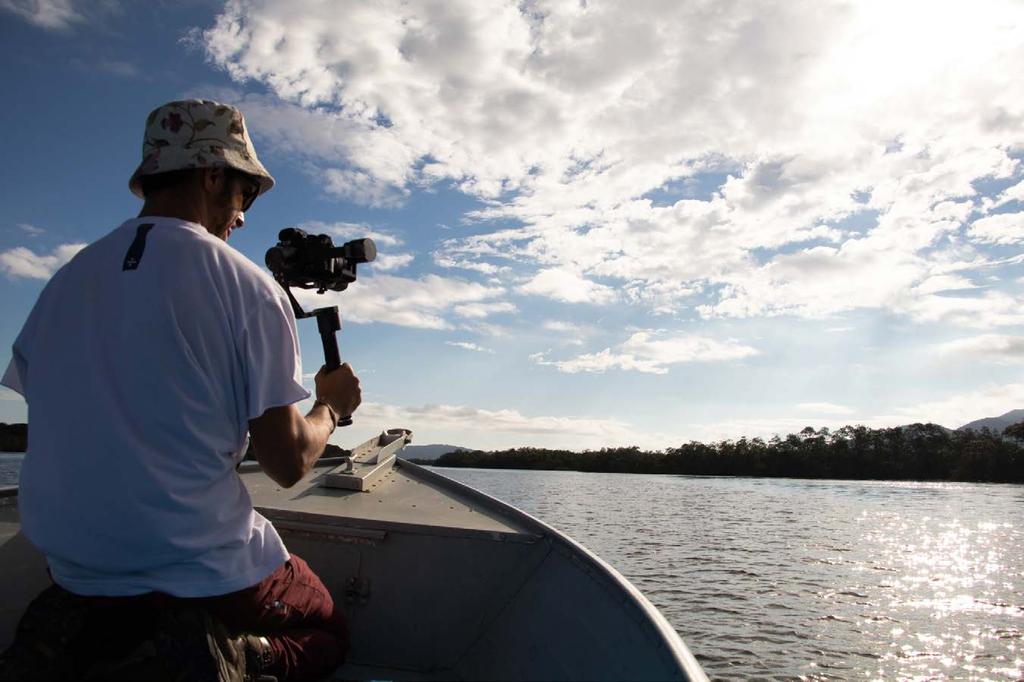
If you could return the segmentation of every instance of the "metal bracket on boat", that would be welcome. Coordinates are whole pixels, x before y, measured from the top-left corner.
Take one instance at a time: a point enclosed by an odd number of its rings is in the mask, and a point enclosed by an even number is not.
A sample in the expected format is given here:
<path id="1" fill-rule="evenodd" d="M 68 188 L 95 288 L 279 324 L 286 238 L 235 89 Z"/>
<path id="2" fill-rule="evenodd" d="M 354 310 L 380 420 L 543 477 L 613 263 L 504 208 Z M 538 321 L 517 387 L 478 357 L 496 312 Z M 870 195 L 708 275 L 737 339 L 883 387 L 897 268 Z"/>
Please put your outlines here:
<path id="1" fill-rule="evenodd" d="M 388 429 L 379 435 L 355 447 L 339 466 L 335 467 L 324 474 L 321 481 L 321 487 L 366 491 L 392 468 L 399 452 L 412 440 L 412 431 L 405 429 Z"/>

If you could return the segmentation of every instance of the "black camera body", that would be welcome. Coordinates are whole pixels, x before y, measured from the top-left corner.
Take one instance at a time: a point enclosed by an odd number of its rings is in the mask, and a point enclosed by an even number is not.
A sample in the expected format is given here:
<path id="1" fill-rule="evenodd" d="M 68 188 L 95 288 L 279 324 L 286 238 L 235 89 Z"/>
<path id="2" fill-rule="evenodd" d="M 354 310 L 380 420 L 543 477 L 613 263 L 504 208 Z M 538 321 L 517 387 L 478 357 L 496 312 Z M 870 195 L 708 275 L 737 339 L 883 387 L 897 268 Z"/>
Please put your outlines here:
<path id="1" fill-rule="evenodd" d="M 286 288 L 293 286 L 306 289 L 317 289 L 320 294 L 328 290 L 344 291 L 350 283 L 356 281 L 356 266 L 360 263 L 372 262 L 376 256 L 376 246 L 372 239 L 367 238 L 350 241 L 340 246 L 335 246 L 330 236 L 325 234 L 311 235 L 298 228 L 287 228 L 280 231 L 278 244 L 266 251 L 265 262 L 277 281 Z"/>

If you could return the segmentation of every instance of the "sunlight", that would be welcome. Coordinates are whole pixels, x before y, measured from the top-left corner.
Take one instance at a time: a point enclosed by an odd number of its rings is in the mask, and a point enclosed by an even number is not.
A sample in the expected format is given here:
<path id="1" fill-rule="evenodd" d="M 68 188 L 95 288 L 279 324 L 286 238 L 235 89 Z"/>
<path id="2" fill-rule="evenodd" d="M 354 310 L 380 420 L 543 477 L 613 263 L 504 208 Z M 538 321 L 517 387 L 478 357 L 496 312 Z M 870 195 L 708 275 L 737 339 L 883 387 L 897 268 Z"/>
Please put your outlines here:
<path id="1" fill-rule="evenodd" d="M 998 58 L 1008 46 L 1019 45 L 1022 39 L 1021 27 L 1008 20 L 1000 22 L 992 17 L 1012 17 L 1020 9 L 999 0 L 983 3 L 887 2 L 883 1 L 856 3 L 849 28 L 814 70 L 815 89 L 823 95 L 822 100 L 807 103 L 829 120 L 844 119 L 856 124 L 865 114 L 876 113 L 880 119 L 860 122 L 871 127 L 900 121 L 892 115 L 900 112 L 909 116 L 922 106 L 951 106 L 961 94 L 967 94 L 985 74 L 999 68 Z M 920 93 L 933 88 L 937 81 L 947 85 L 941 102 L 918 100 Z"/>

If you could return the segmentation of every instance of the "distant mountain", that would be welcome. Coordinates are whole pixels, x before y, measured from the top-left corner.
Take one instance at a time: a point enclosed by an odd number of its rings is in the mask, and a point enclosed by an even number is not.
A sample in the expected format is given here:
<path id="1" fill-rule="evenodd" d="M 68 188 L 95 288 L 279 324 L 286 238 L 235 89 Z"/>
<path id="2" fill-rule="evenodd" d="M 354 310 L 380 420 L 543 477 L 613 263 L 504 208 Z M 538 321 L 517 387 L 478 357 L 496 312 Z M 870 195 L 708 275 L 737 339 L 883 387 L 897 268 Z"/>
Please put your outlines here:
<path id="1" fill-rule="evenodd" d="M 428 445 L 407 445 L 400 453 L 400 457 L 409 460 L 415 459 L 433 461 L 442 455 L 455 451 L 466 451 L 470 448 L 444 444 L 430 444 Z"/>
<path id="2" fill-rule="evenodd" d="M 958 428 L 958 431 L 970 430 L 979 431 L 986 429 L 986 428 L 996 433 L 1001 433 L 1009 425 L 1024 421 L 1024 409 L 1017 409 L 1006 413 L 1000 416 L 985 418 L 973 421 Z"/>

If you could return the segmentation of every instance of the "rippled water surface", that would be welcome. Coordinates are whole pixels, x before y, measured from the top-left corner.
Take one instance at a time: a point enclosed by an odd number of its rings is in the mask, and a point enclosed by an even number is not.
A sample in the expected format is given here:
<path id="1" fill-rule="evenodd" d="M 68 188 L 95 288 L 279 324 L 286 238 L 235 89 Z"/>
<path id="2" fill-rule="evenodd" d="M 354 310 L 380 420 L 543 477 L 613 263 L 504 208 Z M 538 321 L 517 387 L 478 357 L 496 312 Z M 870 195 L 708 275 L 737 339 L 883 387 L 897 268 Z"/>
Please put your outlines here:
<path id="1" fill-rule="evenodd" d="M 16 485 L 18 481 L 18 474 L 23 456 L 22 454 L 0 452 L 0 486 L 12 485 Z"/>
<path id="2" fill-rule="evenodd" d="M 712 678 L 765 677 L 925 679 L 934 678 L 1020 679 L 1024 672 L 1024 486 L 997 485 L 696 477 L 457 469 L 435 469 L 512 504 L 562 530 L 612 564 L 646 594 L 675 627 Z"/>

